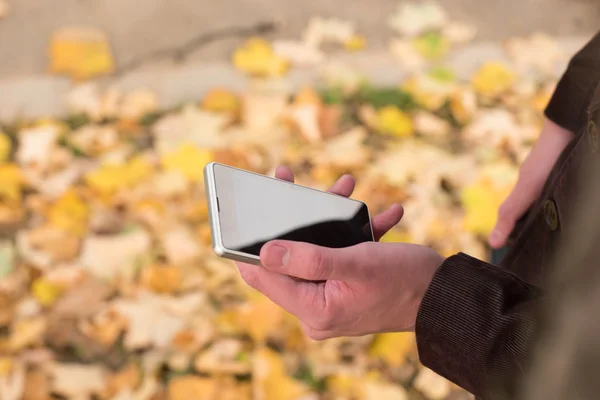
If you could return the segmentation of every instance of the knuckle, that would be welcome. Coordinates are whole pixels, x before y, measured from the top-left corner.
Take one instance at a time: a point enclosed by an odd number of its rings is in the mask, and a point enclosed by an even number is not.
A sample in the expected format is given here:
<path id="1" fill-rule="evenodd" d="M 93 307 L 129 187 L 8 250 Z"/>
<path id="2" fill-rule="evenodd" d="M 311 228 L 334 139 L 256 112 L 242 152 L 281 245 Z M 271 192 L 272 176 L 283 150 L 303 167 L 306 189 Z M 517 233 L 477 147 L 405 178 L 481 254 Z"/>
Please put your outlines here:
<path id="1" fill-rule="evenodd" d="M 330 265 L 322 252 L 317 250 L 312 250 L 307 259 L 307 271 L 310 278 L 316 280 L 326 279 L 329 273 Z"/>
<path id="2" fill-rule="evenodd" d="M 335 322 L 333 316 L 331 312 L 327 310 L 323 310 L 318 313 L 313 317 L 314 323 L 315 328 L 321 331 L 326 331 L 331 330 L 335 327 Z"/>

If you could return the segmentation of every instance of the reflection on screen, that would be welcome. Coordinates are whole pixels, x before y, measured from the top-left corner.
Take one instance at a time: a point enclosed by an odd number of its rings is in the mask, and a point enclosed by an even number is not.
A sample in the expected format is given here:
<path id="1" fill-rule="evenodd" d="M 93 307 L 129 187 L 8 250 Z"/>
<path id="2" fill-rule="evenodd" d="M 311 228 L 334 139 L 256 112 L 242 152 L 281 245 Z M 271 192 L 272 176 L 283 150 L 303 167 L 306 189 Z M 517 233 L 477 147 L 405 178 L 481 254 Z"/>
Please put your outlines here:
<path id="1" fill-rule="evenodd" d="M 216 188 L 220 211 L 219 215 L 223 244 L 227 249 L 258 255 L 263 245 L 269 241 L 277 239 L 305 242 L 332 248 L 341 248 L 372 240 L 372 234 L 367 207 L 360 202 L 298 186 L 217 164 L 214 168 Z"/>

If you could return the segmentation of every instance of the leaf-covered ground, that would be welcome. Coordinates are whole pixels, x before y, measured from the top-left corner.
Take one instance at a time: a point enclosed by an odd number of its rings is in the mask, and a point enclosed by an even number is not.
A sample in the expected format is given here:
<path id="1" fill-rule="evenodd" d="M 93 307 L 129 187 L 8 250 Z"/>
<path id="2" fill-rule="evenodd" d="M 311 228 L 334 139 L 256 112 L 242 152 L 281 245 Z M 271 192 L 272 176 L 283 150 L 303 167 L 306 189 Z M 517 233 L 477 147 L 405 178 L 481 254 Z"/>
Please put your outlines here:
<path id="1" fill-rule="evenodd" d="M 487 260 L 486 238 L 495 222 L 496 210 L 516 179 L 518 167 L 538 135 L 545 107 L 556 80 L 552 66 L 561 54 L 552 40 L 541 35 L 506 42 L 511 64 L 489 60 L 468 80 L 462 81 L 443 63 L 451 50 L 471 40 L 475 32 L 469 26 L 452 21 L 433 3 L 403 6 L 390 19 L 390 51 L 411 77 L 393 87 L 375 88 L 347 67 L 325 68 L 328 48 L 359 52 L 368 44 L 350 22 L 320 18 L 312 20 L 301 39 L 271 42 L 258 38 L 249 39 L 232 56 L 233 64 L 256 80 L 240 94 L 216 87 L 200 99 L 171 110 L 159 110 L 156 95 L 143 89 L 127 93 L 89 83 L 76 86 L 67 99 L 71 113 L 63 119 L 16 121 L 0 129 L 0 399 L 39 400 L 54 398 L 139 400 L 230 399 L 298 400 L 317 399 L 461 399 L 469 397 L 457 388 L 418 363 L 413 334 L 389 334 L 315 342 L 304 337 L 297 321 L 241 281 L 234 265 L 212 255 L 202 172 L 206 162 L 217 161 L 270 175 L 279 163 L 291 166 L 301 184 L 324 189 L 343 173 L 353 173 L 358 183 L 354 197 L 367 202 L 373 214 L 398 201 L 406 208 L 404 220 L 383 239 L 428 244 L 447 256 L 462 251 Z M 52 70 L 82 80 L 113 68 L 102 34 L 64 30 L 52 40 Z M 271 82 L 299 66 L 323 69 L 323 84 L 290 95 Z"/>

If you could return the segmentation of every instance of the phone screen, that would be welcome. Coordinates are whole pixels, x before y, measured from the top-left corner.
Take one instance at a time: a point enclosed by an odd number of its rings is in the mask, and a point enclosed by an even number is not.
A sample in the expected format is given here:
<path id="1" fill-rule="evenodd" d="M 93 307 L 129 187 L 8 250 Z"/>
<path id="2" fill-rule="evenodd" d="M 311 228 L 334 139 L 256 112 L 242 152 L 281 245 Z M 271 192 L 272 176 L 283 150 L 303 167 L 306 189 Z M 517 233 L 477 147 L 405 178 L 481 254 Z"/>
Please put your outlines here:
<path id="1" fill-rule="evenodd" d="M 373 236 L 368 209 L 364 203 L 333 194 L 327 193 L 241 170 L 217 164 L 214 168 L 215 185 L 223 246 L 228 249 L 258 256 L 263 245 L 272 240 L 277 239 L 304 242 L 331 248 L 342 248 L 373 240 Z"/>

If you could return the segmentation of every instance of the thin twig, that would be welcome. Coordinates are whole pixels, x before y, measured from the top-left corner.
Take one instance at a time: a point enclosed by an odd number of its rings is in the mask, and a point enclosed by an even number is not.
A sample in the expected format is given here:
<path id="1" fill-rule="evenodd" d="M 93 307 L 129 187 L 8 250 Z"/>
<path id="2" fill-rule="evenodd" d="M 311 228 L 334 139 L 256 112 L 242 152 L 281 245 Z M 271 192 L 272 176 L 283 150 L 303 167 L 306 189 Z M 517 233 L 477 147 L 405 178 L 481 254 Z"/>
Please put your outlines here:
<path id="1" fill-rule="evenodd" d="M 187 57 L 199 48 L 215 41 L 230 38 L 248 37 L 254 35 L 262 35 L 271 33 L 279 27 L 278 23 L 274 21 L 264 22 L 248 27 L 234 27 L 224 28 L 209 32 L 203 33 L 181 46 L 173 48 L 161 49 L 146 54 L 136 58 L 122 66 L 115 71 L 114 75 L 118 76 L 135 69 L 150 61 L 170 58 L 174 61 L 178 63 L 184 62 Z"/>

